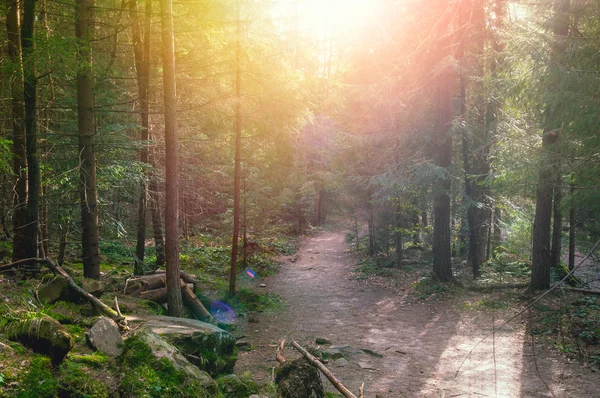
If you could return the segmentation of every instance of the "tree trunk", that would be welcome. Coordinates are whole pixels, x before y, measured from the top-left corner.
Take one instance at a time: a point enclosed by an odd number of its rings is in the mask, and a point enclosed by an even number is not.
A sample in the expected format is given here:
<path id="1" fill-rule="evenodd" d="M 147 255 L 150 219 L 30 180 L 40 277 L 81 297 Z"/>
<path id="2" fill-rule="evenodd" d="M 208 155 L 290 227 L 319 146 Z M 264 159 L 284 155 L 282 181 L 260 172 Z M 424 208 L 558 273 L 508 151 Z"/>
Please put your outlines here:
<path id="1" fill-rule="evenodd" d="M 21 29 L 22 56 L 23 60 L 25 121 L 26 151 L 28 180 L 28 187 L 25 223 L 25 236 L 26 256 L 30 258 L 38 256 L 38 239 L 40 183 L 40 168 L 39 164 L 36 120 L 37 82 L 35 66 L 34 43 L 35 0 L 24 0 L 23 19 Z"/>
<path id="2" fill-rule="evenodd" d="M 553 172 L 551 167 L 552 155 L 547 152 L 553 150 L 558 140 L 558 136 L 557 132 L 553 131 L 544 133 L 542 147 L 542 161 L 540 165 L 538 184 L 536 192 L 536 208 L 533 229 L 532 246 L 532 264 L 531 287 L 535 290 L 548 289 L 550 284 L 550 265 L 551 261 L 550 242 L 550 236 L 552 209 L 552 200 Z"/>
<path id="3" fill-rule="evenodd" d="M 152 221 L 153 237 L 155 242 L 156 258 L 156 269 L 165 264 L 165 251 L 160 208 L 160 201 L 158 193 L 158 185 L 154 173 L 150 173 L 149 178 L 149 188 L 150 208 Z"/>
<path id="4" fill-rule="evenodd" d="M 177 119 L 176 98 L 175 65 L 172 0 L 161 0 L 161 16 L 163 51 L 163 71 L 165 126 L 166 164 L 166 198 L 165 221 L 167 285 L 168 293 L 168 311 L 170 316 L 183 317 L 183 304 L 180 285 L 179 250 L 179 234 L 178 229 L 179 225 L 179 185 Z"/>
<path id="5" fill-rule="evenodd" d="M 236 97 L 235 110 L 235 138 L 234 183 L 233 227 L 232 240 L 231 262 L 229 280 L 229 294 L 231 297 L 235 296 L 236 290 L 237 266 L 239 232 L 240 214 L 241 169 L 241 101 L 240 92 L 241 88 L 240 51 L 240 38 L 241 32 L 240 9 L 240 1 L 236 0 L 236 12 L 237 16 L 236 27 L 236 60 L 235 83 L 235 93 Z"/>
<path id="6" fill-rule="evenodd" d="M 130 4 L 133 43 L 139 101 L 139 105 L 141 113 L 141 137 L 140 160 L 142 164 L 148 165 L 149 161 L 149 154 L 148 150 L 149 138 L 149 103 L 148 92 L 149 88 L 150 52 L 151 0 L 146 0 L 144 20 L 144 34 L 142 39 L 139 22 L 141 19 L 136 0 L 132 0 Z M 146 217 L 148 190 L 148 174 L 145 167 L 140 188 L 138 207 L 137 237 L 136 250 L 136 263 L 134 269 L 134 274 L 140 274 L 145 271 L 144 262 L 146 234 Z"/>
<path id="7" fill-rule="evenodd" d="M 561 206 L 562 198 L 562 190 L 561 186 L 562 182 L 562 177 L 560 169 L 560 163 L 559 159 L 555 159 L 553 165 L 554 176 L 553 197 L 553 223 L 552 230 L 551 253 L 551 267 L 556 268 L 561 261 L 562 243 L 562 210 Z"/>
<path id="8" fill-rule="evenodd" d="M 555 115 L 556 110 L 548 107 L 545 112 L 545 122 L 542 146 L 543 151 L 536 194 L 536 207 L 532 241 L 532 263 L 531 286 L 533 290 L 548 289 L 550 284 L 550 235 L 552 208 L 552 200 L 554 180 L 553 176 L 552 163 L 555 158 L 552 152 L 556 152 L 559 136 L 559 127 Z M 554 39 L 551 50 L 551 68 L 557 68 L 560 64 L 564 46 L 564 41 L 568 35 L 569 27 L 569 16 L 570 0 L 554 0 L 554 8 L 553 27 Z M 549 84 L 548 90 L 552 89 L 553 85 Z"/>
<path id="9" fill-rule="evenodd" d="M 94 84 L 92 68 L 92 51 L 91 47 L 94 26 L 93 17 L 93 11 L 94 7 L 93 0 L 76 0 L 76 36 L 78 40 L 78 54 L 79 68 L 77 74 L 77 95 L 80 164 L 80 196 L 84 276 L 90 278 L 98 278 L 100 274 L 99 253 L 97 192 L 96 179 L 96 158 L 94 108 L 94 95 L 93 90 Z"/>
<path id="10" fill-rule="evenodd" d="M 451 251 L 450 206 L 451 181 L 449 168 L 452 162 L 452 137 L 449 133 L 453 119 L 454 74 L 450 66 L 446 66 L 439 74 L 437 81 L 437 120 L 435 141 L 436 147 L 435 164 L 443 171 L 443 176 L 438 179 L 434 198 L 433 211 L 434 215 L 433 242 L 433 272 L 440 281 L 450 281 L 452 277 Z M 439 39 L 439 47 L 443 54 L 451 55 L 452 40 L 445 40 Z M 439 36 L 452 37 L 451 29 L 451 20 L 446 23 L 440 22 L 440 29 Z"/>
<path id="11" fill-rule="evenodd" d="M 59 248 L 57 257 L 57 261 L 58 265 L 62 265 L 64 261 L 65 257 L 65 253 L 67 245 L 67 241 L 69 229 L 69 224 L 68 222 L 66 223 L 61 225 L 61 232 L 60 237 Z"/>
<path id="12" fill-rule="evenodd" d="M 576 212 L 574 198 L 575 189 L 573 180 L 571 180 L 570 189 L 570 194 L 569 221 L 569 244 L 568 263 L 568 267 L 571 272 L 575 266 L 575 257 L 576 227 Z"/>
<path id="13" fill-rule="evenodd" d="M 21 57 L 21 48 L 19 10 L 19 0 L 9 0 L 8 5 L 7 20 L 8 54 L 14 66 L 11 83 L 12 101 L 12 114 L 13 126 L 12 138 L 13 172 L 15 176 L 13 225 L 13 262 L 27 257 L 25 230 L 27 183 L 25 126 L 25 115 L 23 94 L 23 67 Z"/>
<path id="14" fill-rule="evenodd" d="M 494 212 L 493 217 L 494 221 L 493 228 L 493 233 L 492 252 L 501 244 L 502 240 L 502 231 L 501 226 L 502 222 L 501 217 L 502 217 L 502 213 L 501 209 L 497 203 L 494 208 Z"/>

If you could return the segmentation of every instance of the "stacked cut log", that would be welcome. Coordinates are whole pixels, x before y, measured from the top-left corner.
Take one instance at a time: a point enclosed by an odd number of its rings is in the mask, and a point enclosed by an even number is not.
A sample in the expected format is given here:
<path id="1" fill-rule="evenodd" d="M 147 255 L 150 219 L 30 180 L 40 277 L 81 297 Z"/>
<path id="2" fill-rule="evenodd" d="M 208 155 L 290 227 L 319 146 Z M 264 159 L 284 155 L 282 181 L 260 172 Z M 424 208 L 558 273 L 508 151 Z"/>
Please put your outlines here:
<path id="1" fill-rule="evenodd" d="M 129 296 L 136 297 L 162 304 L 167 302 L 166 272 L 158 272 L 156 273 L 129 279 L 126 284 L 124 293 Z M 211 315 L 197 297 L 195 291 L 197 282 L 193 276 L 184 272 L 180 272 L 181 280 L 182 297 L 185 304 L 199 320 L 206 321 L 213 319 Z"/>

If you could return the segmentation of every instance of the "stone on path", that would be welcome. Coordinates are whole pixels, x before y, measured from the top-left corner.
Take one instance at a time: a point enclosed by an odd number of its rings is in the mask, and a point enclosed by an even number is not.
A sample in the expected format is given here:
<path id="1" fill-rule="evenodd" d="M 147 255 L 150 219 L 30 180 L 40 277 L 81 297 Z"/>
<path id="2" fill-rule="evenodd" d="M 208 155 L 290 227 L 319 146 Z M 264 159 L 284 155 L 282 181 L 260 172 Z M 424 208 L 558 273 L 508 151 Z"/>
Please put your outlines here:
<path id="1" fill-rule="evenodd" d="M 316 344 L 323 345 L 329 345 L 333 343 L 329 340 L 325 338 L 319 337 L 317 337 L 316 340 Z"/>
<path id="2" fill-rule="evenodd" d="M 348 365 L 350 363 L 344 358 L 340 358 L 336 360 L 332 363 L 337 367 L 344 367 Z"/>

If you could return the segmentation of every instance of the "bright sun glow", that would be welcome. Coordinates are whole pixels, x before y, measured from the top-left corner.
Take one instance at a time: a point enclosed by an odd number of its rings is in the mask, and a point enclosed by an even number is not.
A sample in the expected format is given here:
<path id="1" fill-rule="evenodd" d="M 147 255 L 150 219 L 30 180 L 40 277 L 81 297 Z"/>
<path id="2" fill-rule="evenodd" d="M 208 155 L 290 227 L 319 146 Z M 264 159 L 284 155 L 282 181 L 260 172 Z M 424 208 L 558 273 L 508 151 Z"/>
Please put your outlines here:
<path id="1" fill-rule="evenodd" d="M 321 37 L 328 36 L 338 36 L 353 31 L 357 31 L 374 20 L 381 8 L 381 2 L 376 0 L 299 0 L 286 3 L 288 11 L 288 15 L 293 16 L 298 18 L 298 28 L 302 35 Z"/>
<path id="2" fill-rule="evenodd" d="M 376 14 L 379 2 L 371 0 L 307 0 L 309 1 L 299 3 L 300 28 L 316 28 L 319 30 L 331 30 L 337 33 L 342 33 L 360 28 L 369 22 Z"/>

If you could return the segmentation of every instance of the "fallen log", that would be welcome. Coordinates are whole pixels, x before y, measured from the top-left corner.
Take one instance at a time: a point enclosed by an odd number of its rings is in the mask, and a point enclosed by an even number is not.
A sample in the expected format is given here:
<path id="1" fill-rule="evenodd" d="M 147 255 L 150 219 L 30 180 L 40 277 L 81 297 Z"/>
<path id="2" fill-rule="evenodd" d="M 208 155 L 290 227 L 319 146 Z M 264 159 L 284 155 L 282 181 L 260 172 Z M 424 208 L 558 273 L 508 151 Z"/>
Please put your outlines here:
<path id="1" fill-rule="evenodd" d="M 185 304 L 199 320 L 204 321 L 209 321 L 213 319 L 211 315 L 204 306 L 194 293 L 188 286 L 184 280 L 181 280 L 182 297 Z"/>
<path id="2" fill-rule="evenodd" d="M 344 397 L 349 398 L 358 398 L 349 390 L 335 377 L 331 371 L 316 358 L 308 352 L 296 342 L 293 340 L 289 343 L 302 354 L 309 362 L 323 373 L 332 384 Z"/>
<path id="3" fill-rule="evenodd" d="M 128 295 L 134 295 L 138 294 L 143 291 L 147 291 L 160 288 L 166 286 L 166 274 L 152 274 L 144 276 L 132 278 L 127 280 L 125 289 L 124 293 Z"/>
<path id="4" fill-rule="evenodd" d="M 0 266 L 0 270 L 16 267 L 23 264 L 29 264 L 33 263 L 44 264 L 53 272 L 62 276 L 67 280 L 69 287 L 78 294 L 89 301 L 101 312 L 116 322 L 122 331 L 129 330 L 126 319 L 101 301 L 96 297 L 80 287 L 61 266 L 54 264 L 54 262 L 47 258 L 31 258 L 27 259 L 24 259 L 11 263 Z"/>
<path id="5" fill-rule="evenodd" d="M 184 271 L 180 271 L 180 278 L 185 281 L 185 282 L 190 284 L 194 284 L 198 283 L 194 276 L 191 275 Z M 159 271 L 152 274 L 147 275 L 144 277 L 153 277 L 159 275 L 161 275 L 165 276 L 167 272 L 163 271 Z"/>
<path id="6" fill-rule="evenodd" d="M 142 299 L 152 301 L 157 303 L 162 304 L 167 302 L 167 287 L 160 288 L 141 292 L 136 296 Z"/>

